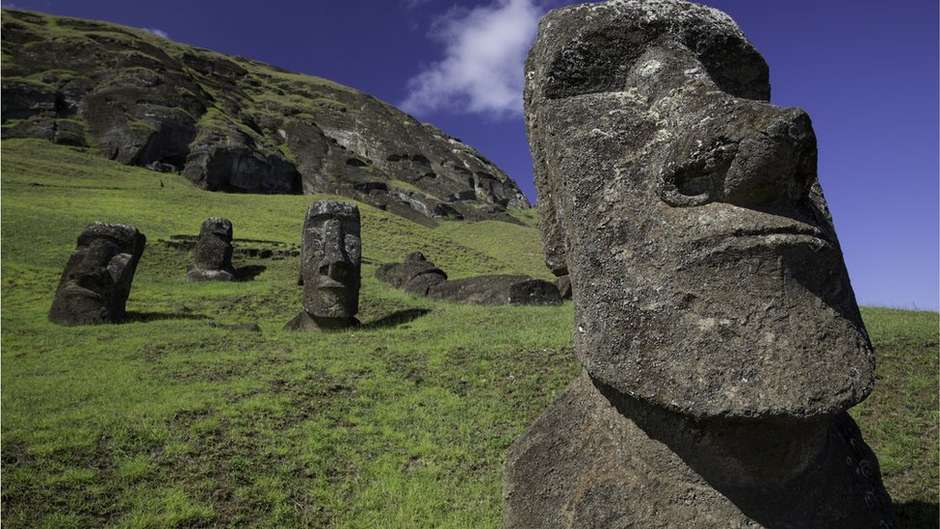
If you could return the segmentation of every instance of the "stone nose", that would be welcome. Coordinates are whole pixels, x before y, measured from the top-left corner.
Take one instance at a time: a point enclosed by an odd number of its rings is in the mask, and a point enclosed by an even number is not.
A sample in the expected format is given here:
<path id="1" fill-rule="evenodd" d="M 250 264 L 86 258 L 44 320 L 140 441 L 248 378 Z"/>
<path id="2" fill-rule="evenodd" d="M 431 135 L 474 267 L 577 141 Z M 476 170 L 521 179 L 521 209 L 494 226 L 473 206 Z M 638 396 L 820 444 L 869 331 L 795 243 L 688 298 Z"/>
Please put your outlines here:
<path id="1" fill-rule="evenodd" d="M 666 165 L 662 172 L 659 192 L 662 199 L 673 207 L 699 206 L 712 202 L 723 202 L 745 207 L 758 207 L 785 201 L 791 204 L 799 202 L 805 196 L 815 176 L 816 164 L 816 142 L 809 116 L 800 109 L 780 109 L 766 104 L 745 114 L 751 118 L 743 123 L 732 120 L 722 127 L 702 135 L 690 134 L 677 141 L 670 155 L 675 161 Z"/>
<path id="2" fill-rule="evenodd" d="M 815 174 L 816 162 L 816 141 L 809 116 L 802 110 L 793 108 L 774 111 L 760 126 L 744 131 L 723 180 L 719 201 L 746 207 L 752 207 L 781 202 L 796 203 L 805 196 Z"/>
<path id="3" fill-rule="evenodd" d="M 352 267 L 352 265 L 346 255 L 340 222 L 335 220 L 331 220 L 324 223 L 322 235 L 321 257 L 318 266 L 319 274 L 335 280 L 340 281 L 347 277 Z"/>

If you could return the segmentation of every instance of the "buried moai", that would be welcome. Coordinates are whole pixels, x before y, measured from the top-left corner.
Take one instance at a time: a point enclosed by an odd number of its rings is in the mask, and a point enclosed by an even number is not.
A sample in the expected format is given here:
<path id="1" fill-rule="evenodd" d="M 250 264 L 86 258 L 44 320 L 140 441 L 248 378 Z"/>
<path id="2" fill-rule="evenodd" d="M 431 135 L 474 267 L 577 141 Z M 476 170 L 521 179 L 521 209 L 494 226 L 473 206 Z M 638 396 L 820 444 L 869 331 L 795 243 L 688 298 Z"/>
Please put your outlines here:
<path id="1" fill-rule="evenodd" d="M 575 353 L 585 370 L 511 448 L 506 463 L 505 524 L 509 529 L 667 527 L 725 528 L 894 528 L 891 502 L 881 482 L 878 462 L 846 410 L 869 396 L 874 383 L 874 354 L 855 301 L 831 219 L 816 176 L 816 141 L 809 117 L 801 110 L 769 105 L 768 66 L 730 18 L 719 11 L 680 0 L 623 0 L 557 9 L 544 17 L 526 65 L 525 118 L 534 160 L 546 261 L 557 275 L 570 274 L 575 300 Z"/>
<path id="2" fill-rule="evenodd" d="M 542 280 L 522 275 L 497 274 L 477 276 L 448 281 L 446 273 L 429 260 L 420 252 L 413 252 L 406 256 L 404 262 L 383 264 L 376 272 L 376 277 L 380 280 L 414 295 L 454 302 L 488 305 L 552 305 L 562 303 L 557 289 L 553 284 Z"/>
<path id="3" fill-rule="evenodd" d="M 303 283 L 303 310 L 285 326 L 290 331 L 341 329 L 358 325 L 355 315 L 358 311 L 358 299 L 360 284 L 361 256 L 360 215 L 357 206 L 333 201 L 319 201 L 312 204 L 307 211 L 302 233 L 301 272 Z"/>
<path id="4" fill-rule="evenodd" d="M 78 237 L 76 250 L 71 254 L 62 275 L 48 316 L 50 321 L 65 325 L 97 324 L 102 323 L 118 323 L 126 320 L 126 305 L 136 268 L 146 243 L 146 237 L 132 225 L 95 223 L 86 227 Z"/>
<path id="5" fill-rule="evenodd" d="M 209 280 L 230 281 L 235 278 L 235 270 L 232 264 L 232 252 L 233 227 L 230 220 L 217 217 L 210 217 L 205 220 L 201 226 L 198 240 L 193 250 L 192 255 L 193 262 L 187 273 L 189 281 L 205 281 Z"/>

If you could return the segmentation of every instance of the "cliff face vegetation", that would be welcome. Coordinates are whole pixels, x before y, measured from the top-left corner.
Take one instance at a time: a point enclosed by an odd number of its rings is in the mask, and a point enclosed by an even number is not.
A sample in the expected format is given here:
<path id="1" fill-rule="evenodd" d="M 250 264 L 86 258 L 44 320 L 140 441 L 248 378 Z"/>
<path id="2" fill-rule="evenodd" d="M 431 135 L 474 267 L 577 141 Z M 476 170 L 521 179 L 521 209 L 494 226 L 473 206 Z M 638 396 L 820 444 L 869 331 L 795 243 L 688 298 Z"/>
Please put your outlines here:
<path id="1" fill-rule="evenodd" d="M 285 194 L 332 193 L 354 198 L 424 224 L 433 224 L 435 218 L 510 219 L 504 209 L 529 206 L 525 197 L 507 175 L 471 147 L 369 95 L 325 79 L 293 73 L 249 59 L 230 56 L 169 41 L 145 31 L 106 23 L 5 9 L 2 14 L 2 138 L 41 138 L 61 144 L 92 148 L 111 160 L 165 172 L 180 172 L 196 186 L 213 191 Z"/>

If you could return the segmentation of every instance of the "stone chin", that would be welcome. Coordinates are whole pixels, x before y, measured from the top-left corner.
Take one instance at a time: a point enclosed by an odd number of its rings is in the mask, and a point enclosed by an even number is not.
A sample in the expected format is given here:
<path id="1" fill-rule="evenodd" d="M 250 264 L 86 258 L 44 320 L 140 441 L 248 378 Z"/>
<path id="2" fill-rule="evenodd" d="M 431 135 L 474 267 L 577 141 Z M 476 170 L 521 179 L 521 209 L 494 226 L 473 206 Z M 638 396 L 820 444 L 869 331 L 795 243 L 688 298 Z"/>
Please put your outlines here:
<path id="1" fill-rule="evenodd" d="M 358 311 L 358 285 L 347 285 L 328 279 L 321 278 L 317 286 L 310 315 L 317 318 L 338 319 L 346 319 L 353 318 Z"/>

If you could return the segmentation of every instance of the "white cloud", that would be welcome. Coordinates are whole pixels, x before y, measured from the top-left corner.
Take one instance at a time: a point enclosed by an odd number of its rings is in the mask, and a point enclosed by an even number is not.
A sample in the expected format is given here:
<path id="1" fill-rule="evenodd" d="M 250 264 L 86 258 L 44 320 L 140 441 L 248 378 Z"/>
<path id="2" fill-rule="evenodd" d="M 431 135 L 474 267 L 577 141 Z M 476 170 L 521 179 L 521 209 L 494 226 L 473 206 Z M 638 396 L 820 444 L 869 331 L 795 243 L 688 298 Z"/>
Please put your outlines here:
<path id="1" fill-rule="evenodd" d="M 168 39 L 169 37 L 168 33 L 160 29 L 154 28 L 143 28 L 144 30 L 164 39 Z"/>
<path id="2" fill-rule="evenodd" d="M 497 118 L 522 114 L 523 60 L 534 37 L 542 10 L 534 0 L 497 0 L 494 4 L 468 10 L 452 9 L 433 25 L 432 37 L 443 45 L 444 58 L 432 64 L 408 81 L 408 94 L 401 107 L 408 112 L 420 115 L 437 110 L 488 114 Z"/>

